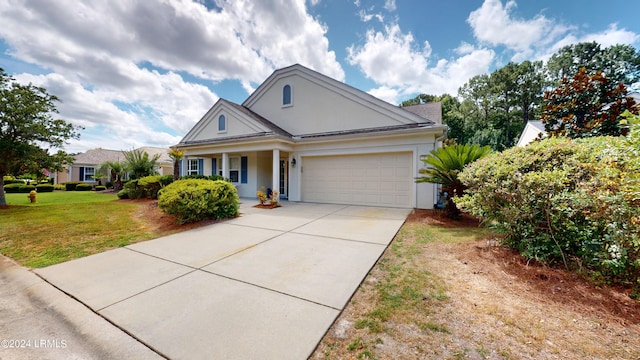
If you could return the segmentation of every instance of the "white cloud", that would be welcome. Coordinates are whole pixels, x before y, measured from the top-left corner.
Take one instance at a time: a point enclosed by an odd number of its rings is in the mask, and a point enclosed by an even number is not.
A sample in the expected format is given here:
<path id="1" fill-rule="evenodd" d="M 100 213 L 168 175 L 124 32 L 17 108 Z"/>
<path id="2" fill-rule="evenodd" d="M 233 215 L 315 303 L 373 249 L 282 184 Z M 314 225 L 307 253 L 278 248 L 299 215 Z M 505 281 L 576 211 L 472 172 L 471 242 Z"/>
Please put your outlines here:
<path id="1" fill-rule="evenodd" d="M 388 11 L 390 11 L 391 12 L 396 10 L 396 1 L 394 0 L 385 0 L 384 8 Z"/>
<path id="2" fill-rule="evenodd" d="M 361 9 L 358 13 L 360 20 L 364 22 L 368 22 L 374 18 L 378 20 L 379 22 L 383 23 L 384 21 L 384 16 L 380 13 L 367 13 L 367 11 L 363 9 Z"/>
<path id="3" fill-rule="evenodd" d="M 530 19 L 517 18 L 514 14 L 517 5 L 515 0 L 509 0 L 503 5 L 501 0 L 485 0 L 481 7 L 470 13 L 467 21 L 472 28 L 475 37 L 482 43 L 494 46 L 504 46 L 512 52 L 511 61 L 522 61 L 526 59 L 546 59 L 562 47 L 567 45 L 590 41 L 595 41 L 605 47 L 617 44 L 634 44 L 640 41 L 640 35 L 625 29 L 618 29 L 617 24 L 611 24 L 605 31 L 585 34 L 580 34 L 580 27 L 562 24 L 558 21 L 539 14 Z"/>
<path id="4" fill-rule="evenodd" d="M 216 100 L 217 96 L 205 86 L 189 81 L 208 81 L 237 80 L 248 94 L 276 68 L 300 63 L 339 80 L 344 80 L 345 74 L 329 45 L 326 26 L 308 14 L 304 0 L 282 0 L 276 3 L 257 2 L 248 0 L 218 0 L 215 9 L 208 9 L 201 0 L 136 0 L 88 1 L 7 0 L 0 2 L 0 37 L 7 43 L 14 58 L 39 66 L 51 74 L 30 78 L 34 83 L 40 82 L 65 101 L 59 106 L 61 117 L 88 128 L 83 134 L 87 139 L 100 139 L 91 132 L 100 132 L 103 138 L 111 137 L 111 148 L 121 143 L 133 146 L 175 144 Z M 74 145 L 91 147 L 83 140 Z M 320 1 L 312 0 L 312 6 Z"/>
<path id="5" fill-rule="evenodd" d="M 386 86 L 382 86 L 377 88 L 369 90 L 368 93 L 373 96 L 388 102 L 395 105 L 399 104 L 401 101 L 399 98 L 400 95 L 398 89 Z"/>
<path id="6" fill-rule="evenodd" d="M 474 35 L 481 42 L 494 46 L 503 45 L 516 52 L 516 57 L 525 57 L 530 56 L 533 52 L 532 46 L 551 41 L 550 34 L 558 34 L 566 32 L 567 28 L 563 26 L 556 24 L 542 15 L 539 15 L 529 20 L 519 19 L 512 17 L 512 10 L 516 8 L 517 4 L 514 0 L 509 0 L 503 7 L 502 0 L 485 0 L 480 8 L 470 13 L 467 21 L 473 29 Z"/>
<path id="7" fill-rule="evenodd" d="M 441 59 L 436 62 L 435 66 L 430 66 L 431 48 L 429 43 L 425 42 L 422 47 L 416 45 L 412 33 L 402 33 L 400 26 L 396 24 L 385 27 L 384 33 L 368 30 L 365 43 L 360 46 L 352 45 L 347 49 L 349 64 L 358 66 L 365 75 L 381 86 L 370 91 L 374 96 L 378 96 L 390 102 L 396 103 L 418 93 L 439 94 L 445 93 L 456 94 L 458 88 L 464 84 L 470 77 L 487 72 L 496 55 L 492 50 L 467 47 L 466 52 L 461 57 L 451 60 Z"/>

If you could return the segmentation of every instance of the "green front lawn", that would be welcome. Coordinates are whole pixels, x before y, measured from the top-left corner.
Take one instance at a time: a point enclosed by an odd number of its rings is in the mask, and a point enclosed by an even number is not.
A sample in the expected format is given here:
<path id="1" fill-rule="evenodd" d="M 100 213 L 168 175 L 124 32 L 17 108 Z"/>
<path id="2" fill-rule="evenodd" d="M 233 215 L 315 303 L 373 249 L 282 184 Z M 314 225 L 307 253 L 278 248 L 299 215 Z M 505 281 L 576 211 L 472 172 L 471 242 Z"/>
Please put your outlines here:
<path id="1" fill-rule="evenodd" d="M 0 209 L 0 253 L 28 267 L 43 267 L 153 238 L 158 236 L 135 216 L 141 204 L 117 200 L 116 195 L 91 192 L 68 192 L 38 193 L 37 203 L 31 204 L 26 194 L 6 194 L 8 209 Z"/>

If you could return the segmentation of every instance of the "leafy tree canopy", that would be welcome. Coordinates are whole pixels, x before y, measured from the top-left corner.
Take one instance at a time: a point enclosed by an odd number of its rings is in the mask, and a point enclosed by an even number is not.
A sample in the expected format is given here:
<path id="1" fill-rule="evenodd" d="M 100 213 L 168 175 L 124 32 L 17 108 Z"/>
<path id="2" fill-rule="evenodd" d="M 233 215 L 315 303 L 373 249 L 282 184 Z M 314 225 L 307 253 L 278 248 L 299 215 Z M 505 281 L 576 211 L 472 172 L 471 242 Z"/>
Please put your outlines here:
<path id="1" fill-rule="evenodd" d="M 634 107 L 635 103 L 633 99 L 627 96 L 627 89 L 623 83 L 614 83 L 599 71 L 592 75 L 588 74 L 586 68 L 581 68 L 575 76 L 571 79 L 564 78 L 558 88 L 544 93 L 544 110 L 541 118 L 549 135 L 565 135 L 572 138 L 576 138 L 607 135 L 616 136 L 625 134 L 625 128 L 620 126 L 621 114 L 627 110 L 635 113 Z"/>
<path id="2" fill-rule="evenodd" d="M 78 128 L 63 120 L 53 118 L 57 111 L 55 104 L 59 99 L 55 96 L 47 93 L 46 89 L 30 84 L 26 85 L 18 83 L 0 68 L 0 190 L 4 184 L 3 178 L 5 175 L 16 174 L 26 165 L 29 169 L 40 169 L 48 166 L 52 167 L 58 166 L 69 157 L 64 153 L 58 153 L 52 159 L 42 146 L 61 147 L 70 139 L 79 137 Z M 0 206 L 6 206 L 4 191 L 0 191 Z"/>
<path id="3" fill-rule="evenodd" d="M 556 84 L 560 84 L 563 78 L 571 78 L 580 71 L 583 67 L 588 75 L 593 75 L 599 70 L 613 83 L 623 83 L 627 85 L 632 85 L 640 80 L 640 54 L 636 49 L 629 45 L 615 45 L 603 49 L 597 42 L 586 42 L 563 47 L 548 60 L 547 67 L 552 81 Z"/>

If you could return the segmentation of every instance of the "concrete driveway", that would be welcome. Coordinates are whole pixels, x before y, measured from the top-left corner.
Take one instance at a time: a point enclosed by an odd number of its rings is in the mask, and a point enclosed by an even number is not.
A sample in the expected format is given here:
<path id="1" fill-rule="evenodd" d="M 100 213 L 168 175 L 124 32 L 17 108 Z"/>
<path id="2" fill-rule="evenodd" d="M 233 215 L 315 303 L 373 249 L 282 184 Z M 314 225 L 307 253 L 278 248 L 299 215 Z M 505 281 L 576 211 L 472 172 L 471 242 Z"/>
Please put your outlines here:
<path id="1" fill-rule="evenodd" d="M 270 210 L 252 208 L 254 201 L 248 200 L 241 207 L 242 216 L 232 220 L 121 248 L 34 271 L 48 282 L 75 298 L 158 353 L 172 359 L 304 359 L 309 356 L 404 222 L 410 210 L 319 204 L 286 203 L 283 207 Z"/>

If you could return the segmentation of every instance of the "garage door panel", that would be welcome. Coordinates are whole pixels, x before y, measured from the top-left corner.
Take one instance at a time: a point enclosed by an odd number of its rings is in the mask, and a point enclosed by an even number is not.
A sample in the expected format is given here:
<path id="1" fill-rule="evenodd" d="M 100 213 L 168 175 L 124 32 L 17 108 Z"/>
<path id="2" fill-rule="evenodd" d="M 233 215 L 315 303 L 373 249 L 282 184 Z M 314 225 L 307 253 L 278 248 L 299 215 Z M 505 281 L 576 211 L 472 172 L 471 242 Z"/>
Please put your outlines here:
<path id="1" fill-rule="evenodd" d="M 412 207 L 413 191 L 413 181 L 412 152 L 404 153 L 348 155 L 340 156 L 307 157 L 303 158 L 304 171 L 302 173 L 302 201 L 379 206 L 402 207 L 407 208 Z"/>

